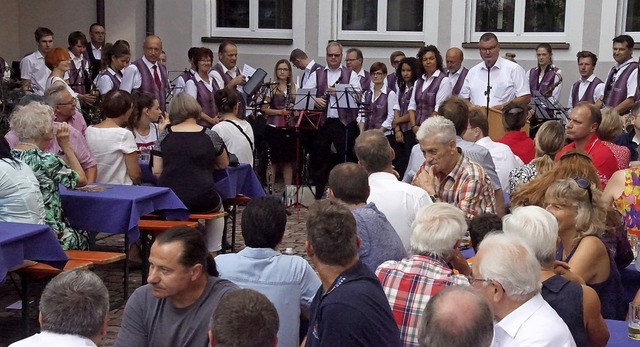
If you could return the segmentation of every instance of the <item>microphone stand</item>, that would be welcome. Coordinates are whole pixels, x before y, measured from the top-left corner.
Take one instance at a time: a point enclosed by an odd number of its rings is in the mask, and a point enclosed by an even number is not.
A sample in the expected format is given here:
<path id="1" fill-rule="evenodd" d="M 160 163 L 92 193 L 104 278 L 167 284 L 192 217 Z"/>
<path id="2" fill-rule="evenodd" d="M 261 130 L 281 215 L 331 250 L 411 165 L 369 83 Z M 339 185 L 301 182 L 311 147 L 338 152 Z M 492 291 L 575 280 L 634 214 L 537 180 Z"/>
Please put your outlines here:
<path id="1" fill-rule="evenodd" d="M 485 92 L 486 100 L 486 115 L 487 119 L 489 118 L 489 114 L 490 96 L 490 92 L 491 88 L 490 81 L 490 71 L 492 67 L 493 66 L 487 66 L 487 72 L 488 70 L 487 77 L 487 87 Z M 487 65 L 486 62 L 485 65 Z"/>

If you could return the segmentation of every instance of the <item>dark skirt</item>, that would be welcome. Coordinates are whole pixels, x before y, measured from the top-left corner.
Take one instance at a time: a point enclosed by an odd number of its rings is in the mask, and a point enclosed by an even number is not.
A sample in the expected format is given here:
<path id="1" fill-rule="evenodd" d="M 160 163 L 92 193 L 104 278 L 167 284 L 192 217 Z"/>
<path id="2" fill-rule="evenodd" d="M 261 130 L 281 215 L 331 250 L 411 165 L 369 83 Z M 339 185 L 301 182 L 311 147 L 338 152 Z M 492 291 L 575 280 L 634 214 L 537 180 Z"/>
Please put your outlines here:
<path id="1" fill-rule="evenodd" d="M 274 163 L 291 163 L 295 162 L 296 147 L 295 132 L 293 129 L 271 127 L 267 125 L 266 130 L 267 142 L 270 150 L 271 162 Z"/>

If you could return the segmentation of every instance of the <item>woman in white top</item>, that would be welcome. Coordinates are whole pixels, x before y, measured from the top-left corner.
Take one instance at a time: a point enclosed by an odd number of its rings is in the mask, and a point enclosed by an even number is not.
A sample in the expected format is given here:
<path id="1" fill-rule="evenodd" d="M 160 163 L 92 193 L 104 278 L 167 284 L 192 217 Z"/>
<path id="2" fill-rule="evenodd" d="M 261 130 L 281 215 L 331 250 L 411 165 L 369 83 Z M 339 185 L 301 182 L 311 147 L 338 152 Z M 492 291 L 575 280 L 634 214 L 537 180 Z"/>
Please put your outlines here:
<path id="1" fill-rule="evenodd" d="M 215 102 L 220 116 L 223 119 L 211 129 L 222 138 L 228 152 L 236 155 L 240 163 L 247 163 L 253 166 L 254 133 L 250 124 L 244 119 L 244 115 L 238 115 L 239 105 L 237 95 L 234 90 L 225 88 L 217 91 L 214 95 Z"/>
<path id="2" fill-rule="evenodd" d="M 134 92 L 132 95 L 134 103 L 134 109 L 132 114 L 128 121 L 128 128 L 133 132 L 135 141 L 138 149 L 137 151 L 139 160 L 149 161 L 151 151 L 160 134 L 165 128 L 168 123 L 168 119 L 164 116 L 157 99 L 154 95 L 147 93 L 142 93 Z"/>
<path id="3" fill-rule="evenodd" d="M 184 91 L 196 99 L 202 108 L 202 112 L 198 121 L 198 124 L 206 128 L 210 128 L 219 122 L 216 106 L 213 95 L 220 88 L 215 80 L 208 75 L 212 67 L 213 57 L 213 52 L 207 48 L 199 48 L 194 53 L 193 62 L 196 67 L 196 72 L 191 79 L 186 81 Z"/>
<path id="4" fill-rule="evenodd" d="M 101 123 L 87 128 L 86 133 L 86 139 L 90 149 L 94 155 L 97 162 L 97 182 L 109 184 L 141 184 L 141 171 L 137 159 L 137 146 L 132 132 L 123 127 L 131 115 L 133 108 L 131 94 L 115 88 L 102 97 L 102 113 L 105 118 Z"/>
<path id="5" fill-rule="evenodd" d="M 101 61 L 103 71 L 97 76 L 95 82 L 101 95 L 103 95 L 113 89 L 119 89 L 122 78 L 122 71 L 129 65 L 131 56 L 130 49 L 125 43 L 118 43 L 112 44 L 106 44 L 102 51 L 103 57 Z"/>

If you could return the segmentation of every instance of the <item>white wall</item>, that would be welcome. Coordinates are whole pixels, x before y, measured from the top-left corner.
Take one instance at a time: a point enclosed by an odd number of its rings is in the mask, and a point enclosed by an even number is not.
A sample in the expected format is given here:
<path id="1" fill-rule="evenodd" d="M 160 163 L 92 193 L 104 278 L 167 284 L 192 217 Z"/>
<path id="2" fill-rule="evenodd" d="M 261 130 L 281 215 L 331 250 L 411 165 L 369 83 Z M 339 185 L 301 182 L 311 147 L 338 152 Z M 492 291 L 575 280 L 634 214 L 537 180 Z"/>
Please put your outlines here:
<path id="1" fill-rule="evenodd" d="M 23 54 L 21 53 L 20 46 L 20 36 L 18 28 L 19 4 L 18 0 L 2 0 L 2 8 L 0 11 L 0 33 L 2 33 L 0 41 L 0 55 L 11 64 L 11 61 L 20 60 Z"/>

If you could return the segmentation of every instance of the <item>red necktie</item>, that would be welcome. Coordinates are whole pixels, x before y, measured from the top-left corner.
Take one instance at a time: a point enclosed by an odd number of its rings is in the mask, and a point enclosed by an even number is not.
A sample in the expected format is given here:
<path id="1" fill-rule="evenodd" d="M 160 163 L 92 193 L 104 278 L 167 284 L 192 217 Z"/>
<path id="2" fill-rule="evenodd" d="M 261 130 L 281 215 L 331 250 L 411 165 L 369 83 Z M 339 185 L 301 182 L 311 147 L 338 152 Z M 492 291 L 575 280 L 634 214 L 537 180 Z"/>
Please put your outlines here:
<path id="1" fill-rule="evenodd" d="M 153 67 L 154 76 L 154 80 L 157 87 L 160 92 L 161 89 L 161 81 L 157 69 L 158 71 L 158 67 L 159 66 L 155 65 Z"/>

